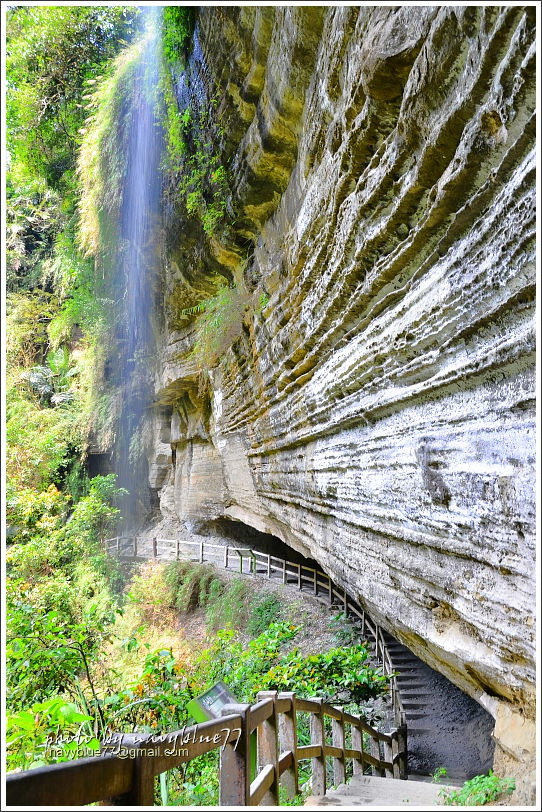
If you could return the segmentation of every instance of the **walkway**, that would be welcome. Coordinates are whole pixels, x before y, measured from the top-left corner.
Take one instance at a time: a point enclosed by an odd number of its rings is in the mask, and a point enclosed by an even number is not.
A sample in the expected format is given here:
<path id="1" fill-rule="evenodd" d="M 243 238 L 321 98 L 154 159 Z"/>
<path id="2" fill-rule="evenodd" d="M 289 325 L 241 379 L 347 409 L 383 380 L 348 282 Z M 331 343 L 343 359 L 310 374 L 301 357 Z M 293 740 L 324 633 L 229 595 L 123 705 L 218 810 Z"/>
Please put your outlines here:
<path id="1" fill-rule="evenodd" d="M 397 673 L 395 683 L 397 690 L 392 700 L 395 707 L 392 717 L 404 712 L 408 733 L 408 775 L 431 776 L 437 768 L 446 767 L 449 779 L 462 781 L 488 771 L 492 765 L 494 744 L 491 737 L 494 721 L 485 711 L 443 676 L 432 669 L 380 627 L 339 587 L 333 584 L 327 574 L 313 568 L 232 543 L 231 539 L 203 536 L 170 538 L 124 538 L 107 540 L 110 552 L 126 558 L 150 559 L 171 560 L 179 559 L 213 563 L 219 567 L 254 577 L 262 577 L 297 589 L 340 611 L 346 611 L 361 640 L 367 640 L 386 673 Z"/>

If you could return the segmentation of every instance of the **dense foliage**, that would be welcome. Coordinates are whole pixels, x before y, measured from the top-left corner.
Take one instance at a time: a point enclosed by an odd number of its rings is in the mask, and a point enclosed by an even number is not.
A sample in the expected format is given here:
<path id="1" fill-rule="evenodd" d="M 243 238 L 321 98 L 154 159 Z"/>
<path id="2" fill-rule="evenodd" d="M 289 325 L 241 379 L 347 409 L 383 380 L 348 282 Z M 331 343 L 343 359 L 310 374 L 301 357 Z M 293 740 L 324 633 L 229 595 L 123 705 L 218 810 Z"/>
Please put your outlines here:
<path id="1" fill-rule="evenodd" d="M 137 7 L 64 6 L 54 8 L 35 6 L 15 6 L 8 10 L 7 50 L 6 67 L 8 80 L 7 99 L 8 133 L 7 147 L 18 175 L 23 174 L 30 178 L 43 178 L 47 186 L 66 192 L 72 188 L 79 129 L 83 126 L 85 115 L 84 98 L 89 83 L 96 80 L 110 60 L 133 34 L 139 11 Z"/>
<path id="2" fill-rule="evenodd" d="M 26 679 L 26 704 L 9 718 L 9 765 L 28 766 L 86 754 L 85 747 L 92 749 L 96 740 L 118 730 L 163 733 L 192 724 L 186 703 L 222 679 L 241 701 L 254 702 L 258 690 L 294 689 L 299 696 L 318 696 L 344 705 L 353 712 L 364 712 L 366 699 L 380 695 L 386 689 L 387 679 L 367 663 L 367 649 L 359 644 L 303 655 L 295 644 L 302 627 L 293 623 L 276 595 L 265 594 L 251 601 L 254 586 L 241 576 L 227 581 L 213 567 L 180 561 L 168 565 L 148 566 L 132 578 L 122 614 L 114 626 L 93 625 L 94 637 L 90 640 L 84 620 L 59 623 L 59 613 L 51 610 L 36 620 L 42 644 L 31 652 L 49 681 L 51 691 L 40 698 L 33 694 Z M 162 779 L 157 800 L 174 804 L 216 805 L 218 798 L 218 750 L 190 762 Z M 174 624 L 170 611 L 189 613 L 204 607 L 210 634 L 207 645 L 175 653 L 172 646 L 153 647 L 148 641 L 151 630 Z M 19 646 L 20 660 L 28 654 L 20 633 L 9 644 Z M 308 719 L 299 719 L 300 737 L 308 741 Z M 95 645 L 105 651 L 112 644 L 111 657 L 100 661 Z M 64 673 L 66 682 L 61 693 L 57 682 Z M 65 746 L 76 741 L 80 745 L 76 753 Z M 248 641 L 243 632 L 250 627 L 256 630 Z M 30 626 L 23 607 L 21 625 Z M 87 676 L 78 682 L 76 674 Z"/>
<path id="3" fill-rule="evenodd" d="M 184 61 L 189 45 L 191 36 L 193 32 L 195 14 L 194 9 L 188 7 L 178 6 L 166 6 L 163 11 L 163 25 L 162 40 L 164 56 L 170 64 L 175 65 Z"/>
<path id="4" fill-rule="evenodd" d="M 99 539 L 118 519 L 115 503 L 119 495 L 112 477 L 87 478 L 84 462 L 92 404 L 89 399 L 97 340 L 104 309 L 99 299 L 93 262 L 83 257 L 77 242 L 79 189 L 75 169 L 88 109 L 88 91 L 110 68 L 111 59 L 124 48 L 134 34 L 139 11 L 136 7 L 57 6 L 11 6 L 6 13 L 7 131 L 8 171 L 6 184 L 7 266 L 7 304 L 6 453 L 8 538 L 7 565 L 7 674 L 8 706 L 15 738 L 9 740 L 15 766 L 32 765 L 48 724 L 77 726 L 100 713 L 87 672 L 113 617 L 121 574 L 115 564 L 106 561 Z"/>

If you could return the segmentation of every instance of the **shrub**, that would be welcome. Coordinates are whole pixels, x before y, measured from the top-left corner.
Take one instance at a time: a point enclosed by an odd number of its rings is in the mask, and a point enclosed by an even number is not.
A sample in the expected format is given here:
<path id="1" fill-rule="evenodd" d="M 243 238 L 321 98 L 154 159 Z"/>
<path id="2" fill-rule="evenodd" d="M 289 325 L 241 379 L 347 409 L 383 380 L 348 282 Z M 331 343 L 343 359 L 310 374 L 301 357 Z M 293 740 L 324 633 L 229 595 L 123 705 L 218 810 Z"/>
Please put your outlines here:
<path id="1" fill-rule="evenodd" d="M 282 605 L 277 595 L 273 593 L 263 597 L 257 603 L 252 606 L 247 625 L 247 631 L 252 636 L 256 636 L 267 629 L 271 623 L 280 619 L 282 612 Z"/>
<path id="2" fill-rule="evenodd" d="M 210 584 L 213 580 L 217 580 L 208 566 L 189 562 L 176 561 L 166 566 L 164 574 L 164 578 L 167 589 L 167 604 L 182 611 L 189 611 L 205 605 Z"/>
<path id="3" fill-rule="evenodd" d="M 250 603 L 253 593 L 250 585 L 244 578 L 235 578 L 220 591 L 215 585 L 213 592 L 213 598 L 208 601 L 206 607 L 206 621 L 209 628 L 215 630 L 225 627 L 230 628 L 240 628 L 246 624 L 250 611 Z"/>
<path id="4" fill-rule="evenodd" d="M 347 645 L 351 645 L 358 639 L 359 635 L 355 626 L 348 616 L 346 612 L 340 612 L 333 616 L 329 622 L 329 626 L 333 631 L 338 643 Z"/>
<path id="5" fill-rule="evenodd" d="M 16 531 L 12 539 L 16 542 L 22 542 L 30 540 L 36 534 L 49 534 L 63 525 L 67 511 L 67 498 L 52 484 L 46 490 L 38 491 L 31 488 L 16 489 L 12 487 L 8 492 L 7 511 L 10 523 Z"/>
<path id="6" fill-rule="evenodd" d="M 389 678 L 380 671 L 366 664 L 369 653 L 365 646 L 357 645 L 346 648 L 334 648 L 322 653 L 303 657 L 296 648 L 284 655 L 279 663 L 273 666 L 265 676 L 265 688 L 283 691 L 294 691 L 301 696 L 320 696 L 326 701 L 344 704 L 352 702 L 359 704 L 382 694 L 387 690 Z"/>
<path id="7" fill-rule="evenodd" d="M 244 315 L 250 302 L 250 297 L 237 286 L 226 286 L 222 285 L 215 295 L 204 300 L 195 306 L 182 311 L 182 315 L 197 315 L 196 338 L 193 350 L 194 359 L 200 369 L 209 369 L 213 367 L 241 334 Z"/>
<path id="8" fill-rule="evenodd" d="M 267 630 L 245 645 L 233 629 L 223 629 L 216 632 L 212 645 L 201 654 L 197 661 L 192 680 L 195 689 L 204 690 L 219 680 L 224 680 L 240 701 L 253 701 L 258 690 L 265 687 L 265 676 L 271 666 L 277 662 L 278 657 L 282 655 L 283 645 L 295 636 L 300 628 L 283 622 L 270 624 Z"/>
<path id="9" fill-rule="evenodd" d="M 100 742 L 93 735 L 91 726 L 92 716 L 82 712 L 74 703 L 68 702 L 60 696 L 34 703 L 30 708 L 8 716 L 6 741 L 7 749 L 7 769 L 29 769 L 48 764 L 71 760 L 75 758 L 94 754 L 100 747 Z"/>
<path id="10" fill-rule="evenodd" d="M 42 408 L 23 397 L 13 386 L 6 394 L 6 435 L 7 439 L 6 458 L 6 470 L 7 476 L 17 490 L 21 488 L 47 488 L 50 483 L 58 481 L 69 458 L 82 443 L 81 432 L 76 409 L 71 406 L 56 409 Z"/>
<path id="11" fill-rule="evenodd" d="M 88 657 L 103 639 L 111 619 L 111 606 L 107 617 L 101 618 L 91 611 L 91 606 L 84 622 L 78 622 L 73 619 L 73 610 L 76 598 L 75 589 L 72 593 L 72 604 L 67 611 L 62 605 L 64 596 L 69 598 L 69 584 L 65 582 L 60 586 L 64 592 L 56 609 L 49 608 L 54 595 L 47 595 L 47 584 L 42 595 L 43 600 L 41 606 L 31 585 L 20 579 L 9 579 L 7 586 L 6 604 L 7 609 L 6 664 L 8 706 L 15 710 L 27 707 L 31 703 L 65 692 L 75 694 L 78 689 L 80 676 L 87 671 Z"/>
<path id="12" fill-rule="evenodd" d="M 184 55 L 194 28 L 194 10 L 190 8 L 175 6 L 177 7 L 165 7 L 163 13 L 162 45 L 165 58 L 170 62 L 174 63 L 178 63 L 182 61 Z"/>
<path id="13" fill-rule="evenodd" d="M 110 730 L 126 730 L 128 726 L 143 732 L 161 732 L 178 729 L 189 722 L 186 706 L 193 693 L 188 689 L 184 665 L 175 659 L 171 649 L 164 648 L 148 652 L 145 658 L 143 667 L 137 678 L 117 693 L 110 693 L 103 702 L 104 720 Z"/>
<path id="14" fill-rule="evenodd" d="M 52 294 L 40 290 L 36 290 L 31 292 L 15 293 L 8 296 L 6 302 L 7 310 L 6 349 L 7 362 L 11 366 L 29 367 L 44 360 L 49 346 L 48 326 L 58 307 L 54 300 Z"/>
<path id="15" fill-rule="evenodd" d="M 491 769 L 487 775 L 479 775 L 465 782 L 462 788 L 456 791 L 444 790 L 440 791 L 439 796 L 443 804 L 448 805 L 479 806 L 493 802 L 501 796 L 511 794 L 515 789 L 515 780 L 510 778 L 498 778 Z"/>

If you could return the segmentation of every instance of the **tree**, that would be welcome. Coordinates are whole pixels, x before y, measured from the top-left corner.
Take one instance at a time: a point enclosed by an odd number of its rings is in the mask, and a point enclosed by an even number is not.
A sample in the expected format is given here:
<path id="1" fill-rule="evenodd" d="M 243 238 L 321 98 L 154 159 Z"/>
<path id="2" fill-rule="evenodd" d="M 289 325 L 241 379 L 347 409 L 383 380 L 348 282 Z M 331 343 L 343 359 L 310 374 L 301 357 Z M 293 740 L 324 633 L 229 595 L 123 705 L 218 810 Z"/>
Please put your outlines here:
<path id="1" fill-rule="evenodd" d="M 78 131 L 83 125 L 86 113 L 84 98 L 90 84 L 96 80 L 111 59 L 134 33 L 139 12 L 138 8 L 85 6 L 19 7 L 8 9 L 6 49 L 8 148 L 13 163 L 22 163 L 31 174 L 44 177 L 50 186 L 61 188 L 72 183 L 76 150 L 79 139 Z"/>

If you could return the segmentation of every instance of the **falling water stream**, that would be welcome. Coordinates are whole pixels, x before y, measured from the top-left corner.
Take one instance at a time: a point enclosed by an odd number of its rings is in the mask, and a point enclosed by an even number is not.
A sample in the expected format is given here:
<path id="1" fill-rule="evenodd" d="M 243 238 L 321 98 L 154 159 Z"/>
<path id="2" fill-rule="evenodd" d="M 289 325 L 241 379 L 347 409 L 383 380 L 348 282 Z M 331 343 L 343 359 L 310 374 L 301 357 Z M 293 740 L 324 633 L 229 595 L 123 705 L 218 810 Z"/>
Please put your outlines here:
<path id="1" fill-rule="evenodd" d="M 154 343 L 152 321 L 155 280 L 159 265 L 161 222 L 161 158 L 163 139 L 158 113 L 160 8 L 143 9 L 145 35 L 141 56 L 134 70 L 128 110 L 125 142 L 121 147 L 127 151 L 127 163 L 122 192 L 118 241 L 114 261 L 117 278 L 117 296 L 120 306 L 116 333 L 119 347 L 116 373 L 123 392 L 115 456 L 116 483 L 128 491 L 121 507 L 125 528 L 135 527 L 149 508 L 148 472 L 145 456 L 142 452 L 142 428 L 144 416 L 150 405 L 152 393 L 152 360 Z"/>

